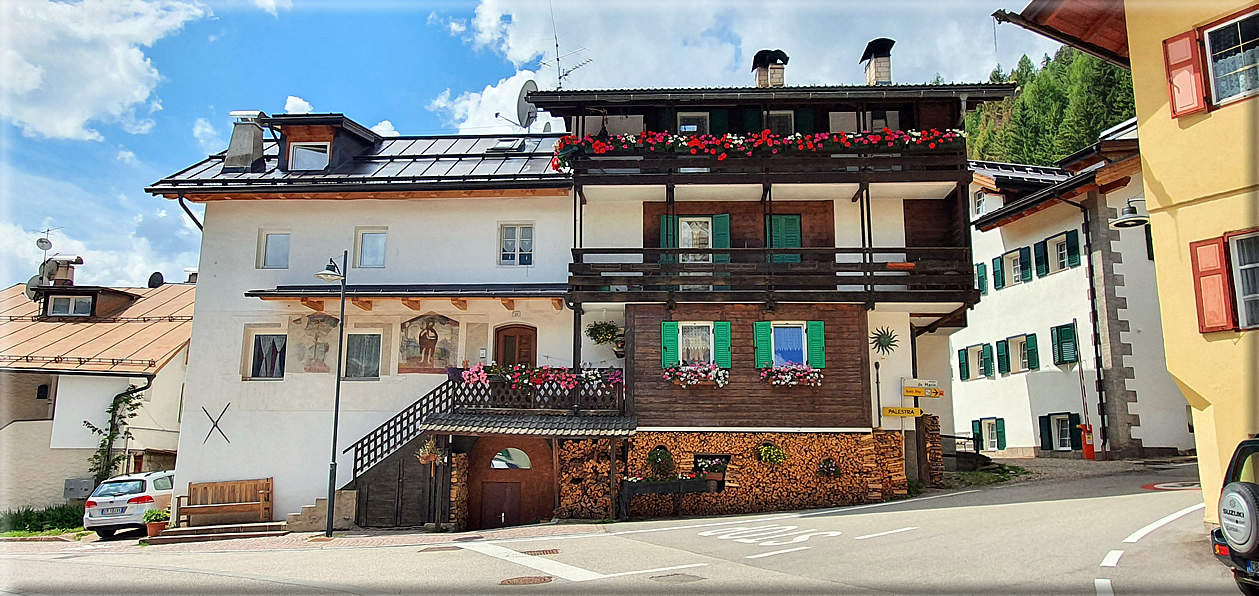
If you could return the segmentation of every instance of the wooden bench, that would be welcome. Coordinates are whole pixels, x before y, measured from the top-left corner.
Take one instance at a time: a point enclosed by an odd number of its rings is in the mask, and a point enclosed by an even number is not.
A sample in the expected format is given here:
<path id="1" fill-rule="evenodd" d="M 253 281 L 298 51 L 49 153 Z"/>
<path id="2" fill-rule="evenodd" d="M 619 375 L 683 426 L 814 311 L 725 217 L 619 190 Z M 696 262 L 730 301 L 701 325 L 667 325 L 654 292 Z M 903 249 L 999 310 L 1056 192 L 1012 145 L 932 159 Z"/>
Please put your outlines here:
<path id="1" fill-rule="evenodd" d="M 189 483 L 188 494 L 179 496 L 176 503 L 177 507 L 176 528 L 185 522 L 191 526 L 191 515 L 258 512 L 258 522 L 272 522 L 273 510 L 272 492 L 273 488 L 273 478 L 247 480 L 199 483 Z"/>

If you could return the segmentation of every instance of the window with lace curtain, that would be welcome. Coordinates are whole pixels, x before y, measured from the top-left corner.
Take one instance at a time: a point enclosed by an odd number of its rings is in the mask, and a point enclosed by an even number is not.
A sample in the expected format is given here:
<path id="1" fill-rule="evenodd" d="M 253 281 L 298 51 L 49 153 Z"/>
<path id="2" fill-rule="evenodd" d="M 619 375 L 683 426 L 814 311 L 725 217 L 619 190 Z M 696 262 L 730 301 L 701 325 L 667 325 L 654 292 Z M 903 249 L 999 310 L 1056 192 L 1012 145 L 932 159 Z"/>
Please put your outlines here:
<path id="1" fill-rule="evenodd" d="M 713 362 L 713 335 L 711 323 L 682 323 L 680 327 L 680 360 L 684 365 L 707 364 Z"/>
<path id="2" fill-rule="evenodd" d="M 285 365 L 287 336 L 283 334 L 255 334 L 253 340 L 250 374 L 250 378 L 257 379 L 276 379 L 283 378 Z"/>
<path id="3" fill-rule="evenodd" d="M 343 378 L 352 379 L 375 379 L 380 377 L 380 364 L 382 335 L 378 333 L 351 333 L 346 336 L 345 373 Z"/>

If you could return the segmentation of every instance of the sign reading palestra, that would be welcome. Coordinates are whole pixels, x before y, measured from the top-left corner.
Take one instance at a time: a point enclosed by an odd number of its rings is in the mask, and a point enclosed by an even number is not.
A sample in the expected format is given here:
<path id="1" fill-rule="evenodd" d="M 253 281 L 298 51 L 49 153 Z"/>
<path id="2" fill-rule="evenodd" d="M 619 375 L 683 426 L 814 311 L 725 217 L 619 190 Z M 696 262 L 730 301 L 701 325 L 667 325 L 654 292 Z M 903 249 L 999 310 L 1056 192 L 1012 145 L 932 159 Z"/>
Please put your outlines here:
<path id="1" fill-rule="evenodd" d="M 883 407 L 883 415 L 890 417 L 921 417 L 924 413 L 922 408 L 912 407 Z"/>

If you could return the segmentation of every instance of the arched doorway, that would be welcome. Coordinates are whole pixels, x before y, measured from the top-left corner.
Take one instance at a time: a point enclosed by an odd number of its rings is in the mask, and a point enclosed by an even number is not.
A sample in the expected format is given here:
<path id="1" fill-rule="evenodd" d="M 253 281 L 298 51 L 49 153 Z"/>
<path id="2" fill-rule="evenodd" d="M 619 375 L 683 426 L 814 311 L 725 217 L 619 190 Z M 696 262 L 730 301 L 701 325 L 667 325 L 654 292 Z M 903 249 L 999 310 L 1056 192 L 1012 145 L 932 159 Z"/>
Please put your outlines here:
<path id="1" fill-rule="evenodd" d="M 530 367 L 536 366 L 536 357 L 537 333 L 536 328 L 526 325 L 507 325 L 497 329 L 495 335 L 495 363 L 503 365 L 523 364 Z"/>

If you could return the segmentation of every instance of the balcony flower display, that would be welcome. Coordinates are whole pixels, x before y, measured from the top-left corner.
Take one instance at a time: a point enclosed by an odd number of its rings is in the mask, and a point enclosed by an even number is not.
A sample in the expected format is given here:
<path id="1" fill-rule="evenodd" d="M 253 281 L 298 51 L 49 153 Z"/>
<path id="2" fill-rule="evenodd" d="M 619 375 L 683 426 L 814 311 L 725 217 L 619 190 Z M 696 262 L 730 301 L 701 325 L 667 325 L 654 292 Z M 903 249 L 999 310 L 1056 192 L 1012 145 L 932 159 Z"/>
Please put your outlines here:
<path id="1" fill-rule="evenodd" d="M 719 161 L 731 158 L 771 155 L 782 153 L 888 152 L 909 149 L 931 150 L 960 147 L 965 137 L 964 131 L 956 129 L 896 130 L 885 128 L 879 131 L 799 133 L 787 135 L 775 135 L 767 129 L 755 134 L 685 135 L 646 131 L 636 134 L 608 135 L 604 137 L 565 135 L 557 141 L 551 167 L 557 171 L 570 166 L 569 157 L 577 152 L 592 155 L 623 154 L 670 153 L 697 155 L 715 155 Z"/>
<path id="2" fill-rule="evenodd" d="M 662 378 L 671 381 L 685 389 L 696 385 L 714 385 L 718 387 L 723 387 L 729 382 L 729 370 L 712 363 L 691 365 L 675 364 L 665 368 L 662 374 Z"/>
<path id="3" fill-rule="evenodd" d="M 519 364 L 508 366 L 478 364 L 461 373 L 463 383 L 487 386 L 492 382 L 510 383 L 513 389 L 535 389 L 547 383 L 556 383 L 563 389 L 574 389 L 579 383 L 613 385 L 621 384 L 625 381 L 622 369 L 607 369 L 585 368 L 578 374 L 567 368 L 549 366 L 531 367 Z"/>
<path id="4" fill-rule="evenodd" d="M 587 384 L 600 385 L 618 385 L 624 383 L 624 371 L 617 368 L 587 368 L 583 367 L 579 375 L 580 381 Z"/>
<path id="5" fill-rule="evenodd" d="M 633 483 L 642 482 L 668 482 L 690 480 L 695 480 L 700 476 L 695 472 L 680 472 L 675 475 L 659 476 L 649 476 L 633 475 L 624 477 L 624 481 Z"/>
<path id="6" fill-rule="evenodd" d="M 821 386 L 824 376 L 821 370 L 811 367 L 806 364 L 791 363 L 761 370 L 760 375 L 761 379 L 775 386 L 791 386 L 804 385 L 817 387 Z"/>

